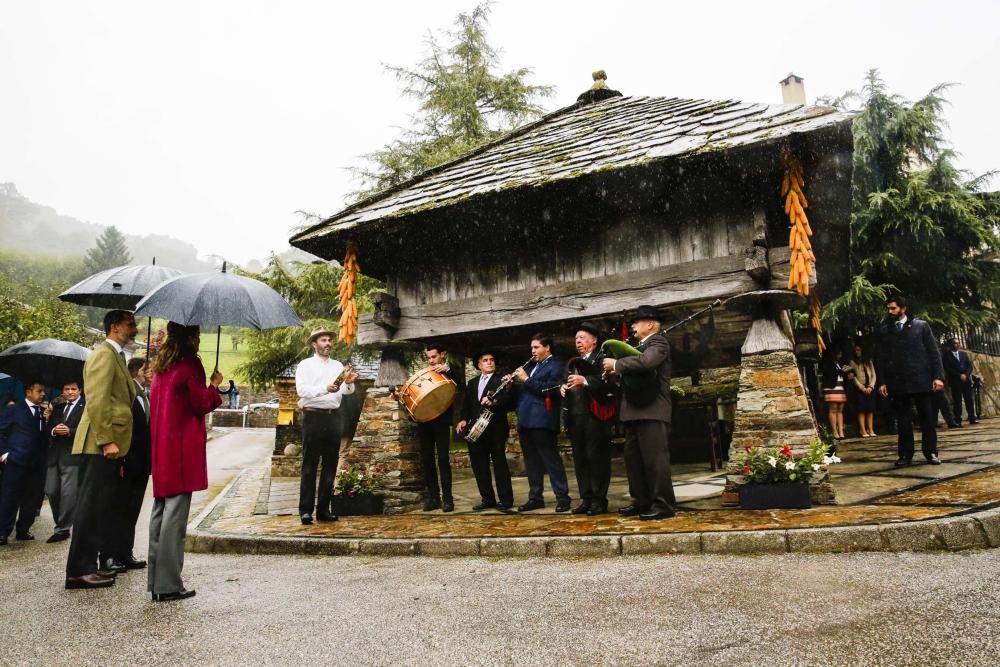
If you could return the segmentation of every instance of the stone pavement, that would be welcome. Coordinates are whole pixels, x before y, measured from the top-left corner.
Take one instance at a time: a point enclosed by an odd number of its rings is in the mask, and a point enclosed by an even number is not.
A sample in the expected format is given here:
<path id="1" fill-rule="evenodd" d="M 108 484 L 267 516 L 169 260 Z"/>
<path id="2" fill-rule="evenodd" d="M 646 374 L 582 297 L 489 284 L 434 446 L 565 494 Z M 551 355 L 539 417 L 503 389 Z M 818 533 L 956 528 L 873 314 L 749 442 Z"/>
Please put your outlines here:
<path id="1" fill-rule="evenodd" d="M 602 556 L 659 553 L 732 553 L 894 551 L 1000 546 L 1000 420 L 986 420 L 979 425 L 939 432 L 942 466 L 918 465 L 897 469 L 894 436 L 844 441 L 838 449 L 843 462 L 831 467 L 831 479 L 839 503 L 802 510 L 749 511 L 721 508 L 722 474 L 708 472 L 708 466 L 678 466 L 675 485 L 682 510 L 673 519 L 651 522 L 622 518 L 613 513 L 596 517 L 557 515 L 551 509 L 520 515 L 470 512 L 477 499 L 474 485 L 468 478 L 456 481 L 456 513 L 433 512 L 371 517 L 343 517 L 337 522 L 302 526 L 296 515 L 297 479 L 270 479 L 264 466 L 245 469 L 189 527 L 189 550 L 201 552 L 415 555 L 556 556 Z M 628 502 L 623 475 L 617 471 L 610 495 L 613 509 Z M 515 498 L 526 498 L 525 479 L 515 477 Z"/>

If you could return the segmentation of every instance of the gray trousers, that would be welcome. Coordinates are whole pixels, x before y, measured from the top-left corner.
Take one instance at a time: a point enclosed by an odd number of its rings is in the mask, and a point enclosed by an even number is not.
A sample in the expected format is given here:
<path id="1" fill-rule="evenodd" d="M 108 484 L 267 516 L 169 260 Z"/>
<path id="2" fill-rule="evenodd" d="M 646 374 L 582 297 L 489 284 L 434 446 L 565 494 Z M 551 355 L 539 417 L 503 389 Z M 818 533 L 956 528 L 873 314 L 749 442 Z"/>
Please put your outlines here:
<path id="1" fill-rule="evenodd" d="M 184 558 L 184 543 L 190 508 L 192 493 L 188 493 L 160 498 L 155 497 L 150 522 L 147 591 L 158 595 L 178 592 L 184 590 L 181 574 Z"/>
<path id="2" fill-rule="evenodd" d="M 78 487 L 79 473 L 79 466 L 70 452 L 61 450 L 56 454 L 55 463 L 47 466 L 45 485 L 45 493 L 48 498 L 55 525 L 54 532 L 60 532 L 69 531 L 72 527 Z"/>

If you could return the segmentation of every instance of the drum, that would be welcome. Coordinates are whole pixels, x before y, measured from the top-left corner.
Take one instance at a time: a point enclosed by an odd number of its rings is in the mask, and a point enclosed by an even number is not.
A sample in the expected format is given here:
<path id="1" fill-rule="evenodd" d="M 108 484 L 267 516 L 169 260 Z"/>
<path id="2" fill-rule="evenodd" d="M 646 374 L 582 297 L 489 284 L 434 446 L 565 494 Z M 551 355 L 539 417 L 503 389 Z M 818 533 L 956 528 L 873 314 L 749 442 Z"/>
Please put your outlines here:
<path id="1" fill-rule="evenodd" d="M 492 418 L 492 411 L 488 409 L 484 409 L 481 413 L 479 417 L 469 430 L 465 438 L 469 443 L 476 443 L 489 425 Z"/>
<path id="2" fill-rule="evenodd" d="M 399 399 L 415 421 L 421 423 L 431 421 L 444 413 L 452 404 L 456 398 L 457 386 L 453 381 L 441 374 L 428 368 L 418 372 L 408 379 L 398 391 Z"/>

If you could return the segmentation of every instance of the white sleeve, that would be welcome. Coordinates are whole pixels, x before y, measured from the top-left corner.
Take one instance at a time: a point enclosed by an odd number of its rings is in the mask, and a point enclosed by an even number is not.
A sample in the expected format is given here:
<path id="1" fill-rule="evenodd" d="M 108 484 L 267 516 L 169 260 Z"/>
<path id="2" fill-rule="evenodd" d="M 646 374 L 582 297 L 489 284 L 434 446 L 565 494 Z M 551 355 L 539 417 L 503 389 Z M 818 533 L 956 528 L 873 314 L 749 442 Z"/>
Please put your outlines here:
<path id="1" fill-rule="evenodd" d="M 297 393 L 300 398 L 312 398 L 322 396 L 328 393 L 326 385 L 311 385 L 306 383 L 309 381 L 308 374 L 308 368 L 304 368 L 305 364 L 300 363 L 296 370 L 296 389 Z"/>

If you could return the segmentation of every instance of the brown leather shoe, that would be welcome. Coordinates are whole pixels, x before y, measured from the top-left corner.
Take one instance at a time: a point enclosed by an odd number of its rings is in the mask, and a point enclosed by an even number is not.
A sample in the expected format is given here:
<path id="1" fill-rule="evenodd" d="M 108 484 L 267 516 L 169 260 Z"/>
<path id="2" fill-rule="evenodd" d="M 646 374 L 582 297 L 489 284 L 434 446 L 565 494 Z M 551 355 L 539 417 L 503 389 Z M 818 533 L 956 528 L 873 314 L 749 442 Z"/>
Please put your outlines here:
<path id="1" fill-rule="evenodd" d="M 65 583 L 65 588 L 69 590 L 76 589 L 86 589 L 110 587 L 115 583 L 115 578 L 105 577 L 95 574 L 88 574 L 77 577 L 67 577 Z"/>

